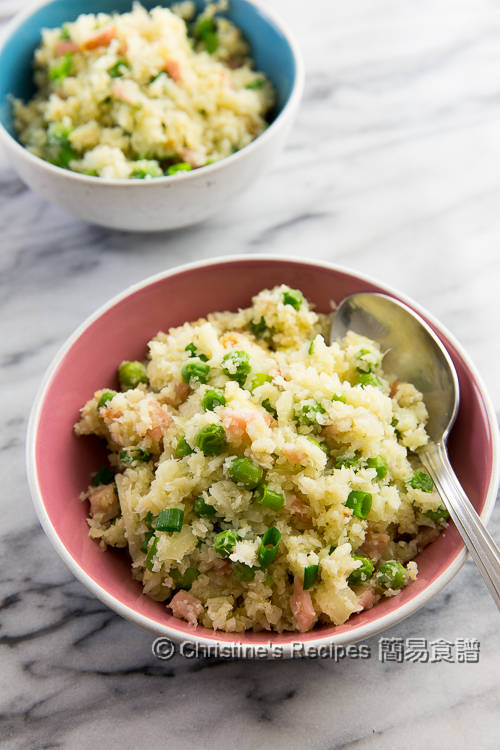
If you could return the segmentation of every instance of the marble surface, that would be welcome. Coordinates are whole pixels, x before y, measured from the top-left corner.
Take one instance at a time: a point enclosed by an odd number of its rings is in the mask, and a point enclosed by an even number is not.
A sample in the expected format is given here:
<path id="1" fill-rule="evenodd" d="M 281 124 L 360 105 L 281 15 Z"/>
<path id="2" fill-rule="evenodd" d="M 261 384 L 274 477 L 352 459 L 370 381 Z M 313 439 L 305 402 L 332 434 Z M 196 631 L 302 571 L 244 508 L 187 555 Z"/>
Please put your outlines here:
<path id="1" fill-rule="evenodd" d="M 395 638 L 479 639 L 481 646 L 479 663 L 382 663 L 377 659 L 378 637 L 367 642 L 373 653 L 371 660 L 319 660 L 261 663 L 181 658 L 162 663 L 151 654 L 152 635 L 115 616 L 73 579 L 41 531 L 30 501 L 25 475 L 23 449 L 28 411 L 44 370 L 67 335 L 99 305 L 132 282 L 179 263 L 226 253 L 308 254 L 372 274 L 412 296 L 444 322 L 466 347 L 484 378 L 498 410 L 500 403 L 500 358 L 499 354 L 500 284 L 500 6 L 493 0 L 353 0 L 349 2 L 269 0 L 269 4 L 287 17 L 304 53 L 308 79 L 300 114 L 285 151 L 253 190 L 235 200 L 230 211 L 194 229 L 148 236 L 107 231 L 68 216 L 26 188 L 0 156 L 0 363 L 0 470 L 2 475 L 0 549 L 0 740 L 3 748 L 27 748 L 161 747 L 206 748 L 237 747 L 392 750 L 446 747 L 492 749 L 498 747 L 500 641 L 497 612 L 474 566 L 469 561 L 451 584 L 423 609 L 385 635 Z M 6 22 L 25 0 L 0 0 L 0 23 Z M 499 537 L 500 511 L 497 507 L 490 526 Z"/>

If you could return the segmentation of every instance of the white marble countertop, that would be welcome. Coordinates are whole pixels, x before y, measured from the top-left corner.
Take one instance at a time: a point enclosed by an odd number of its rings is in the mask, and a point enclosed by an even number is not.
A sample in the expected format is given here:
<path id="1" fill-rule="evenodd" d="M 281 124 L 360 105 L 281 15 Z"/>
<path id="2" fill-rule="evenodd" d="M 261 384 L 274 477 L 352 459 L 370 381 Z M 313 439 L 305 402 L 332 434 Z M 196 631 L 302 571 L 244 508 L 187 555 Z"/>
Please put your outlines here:
<path id="1" fill-rule="evenodd" d="M 0 159 L 1 461 L 0 602 L 0 734 L 4 748 L 30 748 L 159 747 L 206 748 L 237 747 L 389 750 L 452 747 L 456 750 L 498 748 L 498 718 L 500 641 L 497 612 L 474 566 L 469 561 L 449 586 L 415 615 L 385 634 L 390 637 L 453 641 L 469 637 L 480 641 L 479 663 L 382 663 L 377 659 L 378 637 L 367 642 L 373 653 L 371 660 L 317 660 L 264 663 L 189 660 L 178 656 L 165 663 L 151 655 L 152 635 L 114 615 L 72 578 L 40 529 L 30 499 L 25 476 L 23 448 L 28 411 L 43 373 L 59 345 L 90 312 L 124 287 L 146 276 L 182 262 L 228 253 L 304 254 L 337 262 L 376 276 L 418 300 L 449 327 L 467 349 L 482 374 L 498 409 L 500 405 L 500 367 L 498 322 L 500 318 L 500 7 L 494 0 L 353 0 L 349 2 L 269 0 L 294 29 L 306 60 L 307 82 L 302 108 L 285 151 L 253 190 L 235 200 L 231 211 L 193 229 L 148 236 L 106 231 L 66 215 L 26 188 L 4 161 Z M 25 0 L 0 0 L 0 22 L 5 21 Z M 500 508 L 489 526 L 499 536 Z"/>

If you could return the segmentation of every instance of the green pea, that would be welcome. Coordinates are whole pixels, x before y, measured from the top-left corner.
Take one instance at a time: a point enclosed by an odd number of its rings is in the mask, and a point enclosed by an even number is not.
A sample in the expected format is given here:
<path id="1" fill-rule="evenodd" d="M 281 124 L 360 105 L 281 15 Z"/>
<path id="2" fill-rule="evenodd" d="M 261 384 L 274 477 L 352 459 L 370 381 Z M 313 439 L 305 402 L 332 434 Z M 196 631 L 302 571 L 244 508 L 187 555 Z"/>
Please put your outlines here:
<path id="1" fill-rule="evenodd" d="M 325 408 L 318 402 L 314 401 L 313 403 L 305 403 L 296 408 L 295 415 L 296 421 L 300 424 L 310 426 L 317 424 L 316 414 L 325 414 Z"/>
<path id="2" fill-rule="evenodd" d="M 73 53 L 66 53 L 56 62 L 52 64 L 49 70 L 49 79 L 59 84 L 71 73 L 73 61 Z"/>
<path id="3" fill-rule="evenodd" d="M 217 390 L 207 390 L 203 397 L 202 402 L 202 406 L 205 411 L 212 411 L 218 406 L 222 406 L 226 404 L 226 400 L 224 395 L 221 391 Z"/>
<path id="4" fill-rule="evenodd" d="M 169 166 L 167 170 L 167 175 L 171 176 L 178 173 L 183 172 L 191 171 L 192 167 L 189 163 L 185 162 L 181 162 L 176 164 Z"/>
<path id="5" fill-rule="evenodd" d="M 383 384 L 379 377 L 370 372 L 365 372 L 363 373 L 359 373 L 355 381 L 354 385 L 361 385 L 363 388 L 367 386 L 371 386 L 379 388 L 383 388 Z"/>
<path id="6" fill-rule="evenodd" d="M 256 322 L 252 320 L 249 325 L 252 333 L 256 338 L 262 337 L 268 330 L 264 317 L 262 316 L 259 321 Z"/>
<path id="7" fill-rule="evenodd" d="M 300 290 L 289 289 L 283 293 L 282 297 L 284 305 L 291 305 L 297 312 L 300 308 L 303 300 L 303 296 Z"/>
<path id="8" fill-rule="evenodd" d="M 434 483 L 432 479 L 429 475 L 424 472 L 417 471 L 413 475 L 409 483 L 412 488 L 420 490 L 427 493 L 431 493 L 434 488 Z"/>
<path id="9" fill-rule="evenodd" d="M 225 530 L 216 535 L 214 542 L 214 547 L 217 554 L 226 559 L 233 551 L 239 539 L 238 534 L 232 530 Z"/>
<path id="10" fill-rule="evenodd" d="M 178 441 L 175 449 L 175 453 L 176 457 L 181 458 L 189 455 L 193 453 L 194 451 L 188 443 L 184 435 Z"/>
<path id="11" fill-rule="evenodd" d="M 252 567 L 242 563 L 236 563 L 233 568 L 233 572 L 236 578 L 242 582 L 248 582 L 254 579 L 255 575 L 255 569 Z"/>
<path id="12" fill-rule="evenodd" d="M 118 370 L 118 379 L 123 390 L 132 389 L 136 387 L 141 383 L 147 383 L 147 377 L 145 365 L 138 361 L 123 361 Z"/>
<path id="13" fill-rule="evenodd" d="M 234 351 L 225 355 L 222 361 L 222 369 L 225 375 L 231 379 L 237 381 L 242 388 L 251 370 L 248 354 L 243 351 Z"/>
<path id="14" fill-rule="evenodd" d="M 387 476 L 388 470 L 387 463 L 383 457 L 378 455 L 378 456 L 368 458 L 365 465 L 369 468 L 375 468 L 377 477 L 379 479 L 383 479 Z"/>
<path id="15" fill-rule="evenodd" d="M 199 517 L 213 518 L 216 514 L 216 509 L 212 506 L 206 502 L 202 496 L 195 498 L 193 505 L 193 512 Z"/>
<path id="16" fill-rule="evenodd" d="M 237 484 L 251 490 L 256 488 L 261 483 L 263 476 L 263 469 L 255 462 L 245 457 L 236 457 L 231 462 L 227 471 L 229 478 Z"/>
<path id="17" fill-rule="evenodd" d="M 209 424 L 202 428 L 198 433 L 196 439 L 196 446 L 207 456 L 212 456 L 219 455 L 224 452 L 227 446 L 227 442 L 225 430 L 221 425 L 213 424 Z"/>
<path id="18" fill-rule="evenodd" d="M 361 566 L 352 571 L 347 580 L 349 584 L 357 585 L 366 582 L 372 575 L 374 570 L 374 566 L 372 562 L 369 558 L 356 555 L 352 555 L 353 559 L 361 562 Z"/>
<path id="19" fill-rule="evenodd" d="M 272 382 L 272 377 L 266 373 L 256 373 L 253 377 L 250 383 L 249 389 L 252 393 L 256 388 L 261 386 L 267 382 Z"/>
<path id="20" fill-rule="evenodd" d="M 182 367 L 181 373 L 183 380 L 191 386 L 197 383 L 206 383 L 210 372 L 210 366 L 202 361 L 196 360 L 191 360 Z"/>
<path id="21" fill-rule="evenodd" d="M 211 18 L 203 18 L 197 22 L 194 32 L 195 38 L 199 39 L 203 44 L 206 50 L 209 54 L 213 54 L 217 49 L 219 45 L 219 41 L 217 33 L 217 27 L 215 21 Z"/>
<path id="22" fill-rule="evenodd" d="M 442 521 L 446 521 L 449 519 L 450 515 L 448 511 L 445 507 L 441 505 L 435 510 L 428 510 L 423 514 L 435 523 L 435 524 L 439 525 Z"/>
<path id="23" fill-rule="evenodd" d="M 113 390 L 106 390 L 100 397 L 97 403 L 97 411 L 99 411 L 102 407 L 106 406 L 107 403 L 113 399 L 117 392 Z"/>
<path id="24" fill-rule="evenodd" d="M 385 563 L 379 568 L 375 574 L 375 579 L 377 587 L 382 590 L 392 589 L 393 590 L 397 590 L 405 586 L 408 582 L 408 574 L 402 564 L 394 560 L 390 560 Z"/>

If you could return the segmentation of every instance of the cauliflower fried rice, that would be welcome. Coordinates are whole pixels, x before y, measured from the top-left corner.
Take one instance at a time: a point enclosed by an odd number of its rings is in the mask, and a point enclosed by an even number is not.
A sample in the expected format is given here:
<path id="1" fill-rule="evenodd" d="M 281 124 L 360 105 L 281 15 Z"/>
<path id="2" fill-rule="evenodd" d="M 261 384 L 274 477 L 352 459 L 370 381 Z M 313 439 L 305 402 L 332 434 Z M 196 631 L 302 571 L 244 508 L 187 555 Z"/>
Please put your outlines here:
<path id="1" fill-rule="evenodd" d="M 149 12 L 136 2 L 129 14 L 85 14 L 59 28 L 43 30 L 41 44 L 34 56 L 36 94 L 29 103 L 13 100 L 15 126 L 21 143 L 36 155 L 59 166 L 89 175 L 114 179 L 142 178 L 149 179 L 201 167 L 226 157 L 250 143 L 267 128 L 267 117 L 274 104 L 274 89 L 265 76 L 254 70 L 249 47 L 238 28 L 220 14 L 228 3 L 211 3 L 196 18 L 194 2 L 180 2 L 170 8 L 155 7 Z"/>
<path id="2" fill-rule="evenodd" d="M 122 362 L 117 372 L 122 390 L 100 389 L 84 407 L 75 428 L 77 435 L 97 435 L 108 443 L 109 466 L 99 468 L 82 498 L 90 502 L 89 533 L 100 545 L 128 548 L 133 574 L 151 598 L 165 603 L 175 615 L 193 624 L 231 632 L 249 630 L 308 631 L 318 623 L 340 625 L 353 614 L 371 607 L 382 597 L 393 596 L 418 576 L 414 558 L 447 524 L 447 514 L 429 476 L 423 472 L 415 451 L 429 441 L 425 429 L 427 412 L 421 395 L 412 384 L 399 382 L 383 370 L 383 354 L 375 343 L 350 331 L 343 340 L 326 345 L 330 316 L 317 314 L 299 291 L 283 286 L 259 292 L 248 309 L 218 313 L 161 333 L 149 342 L 147 362 Z"/>

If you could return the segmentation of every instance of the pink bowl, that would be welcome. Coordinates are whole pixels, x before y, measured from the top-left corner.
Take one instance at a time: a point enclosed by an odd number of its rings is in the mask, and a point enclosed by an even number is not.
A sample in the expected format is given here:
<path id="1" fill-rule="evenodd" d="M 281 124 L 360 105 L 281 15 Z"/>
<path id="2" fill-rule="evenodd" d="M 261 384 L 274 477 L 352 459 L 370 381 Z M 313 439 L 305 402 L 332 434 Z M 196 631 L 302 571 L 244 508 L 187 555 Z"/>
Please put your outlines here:
<path id="1" fill-rule="evenodd" d="M 67 341 L 48 370 L 31 412 L 27 445 L 27 468 L 34 504 L 45 532 L 74 575 L 95 595 L 121 615 L 146 628 L 176 640 L 185 639 L 214 646 L 215 641 L 264 646 L 270 654 L 278 644 L 288 654 L 292 643 L 303 642 L 305 647 L 354 642 L 395 624 L 418 609 L 452 579 L 467 557 L 461 538 L 453 525 L 418 556 L 419 578 L 399 594 L 354 617 L 340 627 L 320 627 L 307 634 L 289 633 L 281 634 L 259 633 L 231 634 L 192 627 L 169 614 L 164 606 L 143 595 L 140 584 L 132 580 L 127 553 L 109 550 L 105 553 L 87 536 L 86 505 L 79 501 L 79 494 L 87 485 L 89 476 L 103 461 L 104 448 L 96 438 L 75 438 L 72 429 L 82 405 L 98 388 L 115 384 L 117 362 L 146 356 L 146 342 L 158 332 L 215 311 L 232 310 L 249 305 L 252 296 L 261 289 L 283 283 L 300 288 L 322 313 L 330 310 L 330 302 L 355 292 L 376 291 L 391 294 L 420 313 L 443 341 L 457 369 L 461 393 L 460 411 L 448 443 L 451 459 L 456 472 L 473 505 L 486 523 L 492 511 L 498 484 L 498 430 L 494 412 L 481 381 L 469 359 L 452 335 L 415 303 L 376 281 L 326 263 L 266 256 L 253 257 L 239 256 L 187 265 L 152 277 L 125 291 L 94 314 Z"/>

